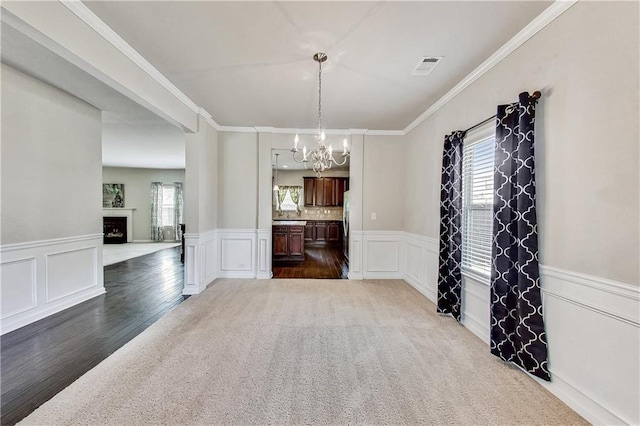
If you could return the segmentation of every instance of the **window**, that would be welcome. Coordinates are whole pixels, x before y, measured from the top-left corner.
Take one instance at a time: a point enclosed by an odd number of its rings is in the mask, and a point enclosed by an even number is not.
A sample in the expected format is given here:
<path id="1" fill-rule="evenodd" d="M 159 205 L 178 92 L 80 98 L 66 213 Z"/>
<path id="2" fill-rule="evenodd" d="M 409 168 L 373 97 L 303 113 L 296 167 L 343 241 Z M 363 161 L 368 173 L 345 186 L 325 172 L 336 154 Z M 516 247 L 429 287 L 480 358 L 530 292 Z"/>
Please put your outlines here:
<path id="1" fill-rule="evenodd" d="M 174 210 L 175 190 L 175 186 L 170 184 L 162 184 L 162 210 L 161 214 L 162 226 L 174 226 Z"/>
<path id="2" fill-rule="evenodd" d="M 294 202 L 292 198 L 290 188 L 285 188 L 286 192 L 285 197 L 280 206 L 280 210 L 283 211 L 297 211 L 297 207 L 295 202 Z"/>
<path id="3" fill-rule="evenodd" d="M 485 138 L 464 144 L 462 179 L 462 209 L 463 213 L 462 222 L 462 238 L 463 242 L 462 255 L 462 269 L 468 272 L 490 277 L 493 206 L 493 184 L 494 148 L 495 136 Z"/>

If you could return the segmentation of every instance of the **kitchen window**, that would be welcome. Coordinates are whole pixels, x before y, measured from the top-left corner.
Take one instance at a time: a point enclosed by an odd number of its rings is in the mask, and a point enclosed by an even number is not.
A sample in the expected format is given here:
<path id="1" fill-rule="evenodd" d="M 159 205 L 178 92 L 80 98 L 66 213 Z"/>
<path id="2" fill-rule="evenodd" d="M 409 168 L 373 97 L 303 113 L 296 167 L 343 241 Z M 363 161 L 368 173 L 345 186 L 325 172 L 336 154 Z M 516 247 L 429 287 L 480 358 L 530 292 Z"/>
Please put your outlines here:
<path id="1" fill-rule="evenodd" d="M 462 182 L 462 271 L 487 279 L 490 277 L 492 240 L 494 177 L 494 153 L 495 135 L 482 138 L 475 138 L 465 142 L 463 153 Z"/>
<path id="2" fill-rule="evenodd" d="M 280 206 L 280 210 L 283 211 L 297 211 L 297 206 L 295 202 L 293 200 L 291 194 L 291 192 L 287 187 L 285 197 Z"/>

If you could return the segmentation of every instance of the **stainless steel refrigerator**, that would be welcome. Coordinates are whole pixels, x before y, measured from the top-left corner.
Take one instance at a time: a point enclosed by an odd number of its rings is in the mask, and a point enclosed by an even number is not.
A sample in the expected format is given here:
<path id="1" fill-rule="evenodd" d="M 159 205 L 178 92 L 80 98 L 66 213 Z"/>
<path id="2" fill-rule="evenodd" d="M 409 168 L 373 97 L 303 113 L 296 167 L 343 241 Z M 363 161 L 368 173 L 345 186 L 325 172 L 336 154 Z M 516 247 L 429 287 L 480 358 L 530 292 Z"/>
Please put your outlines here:
<path id="1" fill-rule="evenodd" d="M 348 265 L 349 259 L 349 213 L 350 205 L 349 190 L 344 192 L 343 217 L 343 233 L 344 231 L 343 247 L 344 255 Z"/>

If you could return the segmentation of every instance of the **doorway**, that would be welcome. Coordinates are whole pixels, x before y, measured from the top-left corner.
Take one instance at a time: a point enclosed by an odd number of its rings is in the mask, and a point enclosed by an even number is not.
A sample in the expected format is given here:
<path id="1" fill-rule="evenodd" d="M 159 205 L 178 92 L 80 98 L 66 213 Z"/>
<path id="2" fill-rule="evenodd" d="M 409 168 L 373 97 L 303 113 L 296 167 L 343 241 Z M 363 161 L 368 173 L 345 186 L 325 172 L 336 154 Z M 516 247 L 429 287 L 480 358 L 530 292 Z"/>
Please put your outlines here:
<path id="1" fill-rule="evenodd" d="M 271 149 L 273 194 L 272 199 L 272 273 L 275 278 L 348 279 L 348 227 L 349 169 L 348 157 L 344 166 L 324 171 L 320 177 L 316 176 L 315 172 L 294 161 L 290 149 Z"/>

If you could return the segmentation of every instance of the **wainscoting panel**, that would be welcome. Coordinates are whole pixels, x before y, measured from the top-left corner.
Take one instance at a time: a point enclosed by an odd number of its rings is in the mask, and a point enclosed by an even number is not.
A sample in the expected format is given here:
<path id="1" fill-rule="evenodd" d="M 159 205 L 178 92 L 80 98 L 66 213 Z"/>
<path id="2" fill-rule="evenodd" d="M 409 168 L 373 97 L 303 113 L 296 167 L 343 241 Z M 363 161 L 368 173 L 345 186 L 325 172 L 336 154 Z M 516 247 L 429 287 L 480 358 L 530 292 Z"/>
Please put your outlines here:
<path id="1" fill-rule="evenodd" d="M 88 289 L 97 285 L 97 271 L 98 267 L 97 256 L 97 248 L 95 247 L 87 247 L 47 254 L 45 260 L 46 264 L 45 286 L 46 302 L 49 303 Z"/>
<path id="2" fill-rule="evenodd" d="M 2 299 L 1 302 L 1 314 L 3 319 L 16 315 L 37 307 L 36 259 L 32 257 L 11 262 L 2 263 L 2 274 L 0 282 Z"/>
<path id="3" fill-rule="evenodd" d="M 272 255 L 271 248 L 272 240 L 271 229 L 258 229 L 257 232 L 258 239 L 257 256 L 258 261 L 257 264 L 257 279 L 270 279 L 272 276 Z"/>
<path id="4" fill-rule="evenodd" d="M 1 266 L 2 292 L 1 333 L 4 334 L 104 293 L 102 257 L 102 233 L 81 236 L 1 246 L 2 260 Z"/>
<path id="5" fill-rule="evenodd" d="M 362 280 L 363 278 L 362 261 L 363 257 L 362 252 L 362 247 L 363 231 L 355 231 L 351 230 L 349 234 L 349 271 L 348 273 L 349 279 L 353 279 Z"/>
<path id="6" fill-rule="evenodd" d="M 437 275 L 437 242 L 430 238 L 408 233 L 403 233 L 403 237 L 405 241 L 406 251 L 405 259 L 401 262 L 403 279 L 413 286 L 417 290 L 433 302 L 436 303 Z"/>
<path id="7" fill-rule="evenodd" d="M 546 330 L 549 344 L 549 366 L 553 382 L 538 382 L 590 422 L 596 424 L 640 424 L 639 400 L 640 354 L 640 287 L 541 265 L 541 281 Z M 405 232 L 406 254 L 403 264 L 403 277 L 408 283 L 434 302 L 436 297 L 438 257 L 437 240 Z M 463 274 L 462 324 L 488 344 L 489 334 L 489 283 Z"/>
<path id="8" fill-rule="evenodd" d="M 257 230 L 253 229 L 223 229 L 218 231 L 220 243 L 220 266 L 219 277 L 230 278 L 257 278 L 256 264 L 257 266 L 256 257 Z"/>
<path id="9" fill-rule="evenodd" d="M 189 295 L 198 294 L 204 290 L 208 284 L 215 280 L 217 268 L 216 266 L 217 236 L 216 230 L 211 230 L 201 234 L 192 234 L 188 233 L 184 234 L 185 246 L 185 262 L 184 275 L 185 273 L 183 295 Z"/>
<path id="10" fill-rule="evenodd" d="M 601 424 L 640 424 L 640 415 L 638 403 L 640 399 L 640 363 L 640 289 L 635 286 L 544 266 L 541 270 L 545 320 L 549 345 L 549 367 L 554 381 L 547 388 L 562 399 L 561 393 L 571 400 L 565 402 L 590 421 Z"/>
<path id="11" fill-rule="evenodd" d="M 404 256 L 404 248 L 405 242 L 404 233 L 400 231 L 365 231 L 363 234 L 363 277 L 366 279 L 402 279 L 403 275 L 401 269 L 401 260 Z"/>

